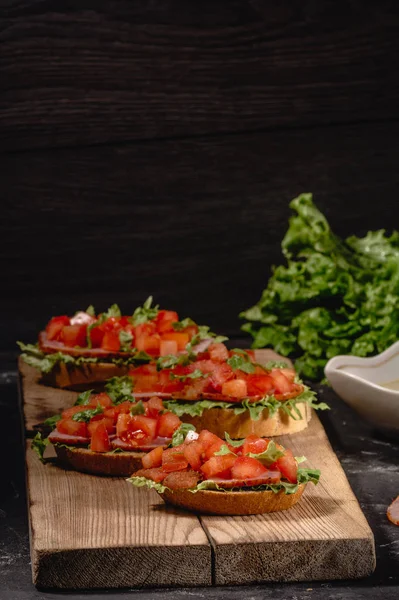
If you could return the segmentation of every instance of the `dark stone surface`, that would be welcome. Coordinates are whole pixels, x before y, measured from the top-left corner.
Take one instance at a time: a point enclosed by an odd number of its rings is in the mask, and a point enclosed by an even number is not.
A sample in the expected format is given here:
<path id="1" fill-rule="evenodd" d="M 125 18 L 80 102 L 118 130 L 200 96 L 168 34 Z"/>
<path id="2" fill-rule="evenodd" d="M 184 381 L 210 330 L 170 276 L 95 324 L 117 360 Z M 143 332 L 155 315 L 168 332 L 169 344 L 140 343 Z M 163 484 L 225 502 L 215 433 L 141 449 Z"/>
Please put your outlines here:
<path id="1" fill-rule="evenodd" d="M 399 494 L 399 438 L 391 438 L 376 431 L 348 407 L 327 387 L 320 388 L 320 397 L 331 405 L 331 410 L 320 415 L 332 445 L 339 458 L 375 536 L 377 559 L 377 567 L 375 573 L 367 579 L 357 581 L 315 582 L 291 584 L 274 584 L 232 587 L 116 591 L 112 590 L 64 593 L 38 590 L 32 585 L 31 580 L 22 437 L 18 405 L 17 378 L 15 367 L 11 370 L 0 371 L 0 405 L 3 427 L 0 443 L 0 455 L 2 459 L 0 502 L 0 597 L 5 599 L 28 600 L 50 600 L 66 595 L 74 600 L 82 599 L 95 600 L 102 598 L 121 599 L 134 596 L 137 600 L 167 600 L 172 599 L 209 600 L 229 597 L 230 600 L 241 600 L 244 595 L 247 599 L 260 600 L 264 598 L 302 600 L 313 598 L 325 600 L 340 600 L 358 598 L 393 600 L 399 598 L 399 528 L 387 521 L 386 510 L 392 499 Z"/>

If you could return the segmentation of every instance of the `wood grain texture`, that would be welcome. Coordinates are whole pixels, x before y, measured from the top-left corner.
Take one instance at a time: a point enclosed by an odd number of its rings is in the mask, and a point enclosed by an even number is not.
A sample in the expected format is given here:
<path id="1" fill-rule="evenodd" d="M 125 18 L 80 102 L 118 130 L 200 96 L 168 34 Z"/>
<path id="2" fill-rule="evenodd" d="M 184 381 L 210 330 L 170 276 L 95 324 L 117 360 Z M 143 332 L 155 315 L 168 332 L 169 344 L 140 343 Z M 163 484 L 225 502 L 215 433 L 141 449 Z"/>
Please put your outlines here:
<path id="1" fill-rule="evenodd" d="M 37 586 L 63 588 L 143 587 L 169 585 L 209 585 L 211 581 L 211 553 L 209 543 L 197 517 L 167 509 L 156 492 L 130 487 L 124 479 L 108 479 L 63 470 L 57 466 L 48 464 L 42 465 L 28 446 L 27 451 L 27 471 L 29 491 L 32 567 L 33 581 Z"/>
<path id="2" fill-rule="evenodd" d="M 287 228 L 290 214 L 289 201 L 301 191 L 313 191 L 316 203 L 339 235 L 364 234 L 367 230 L 395 226 L 399 221 L 398 124 L 364 124 L 355 126 L 329 127 L 304 131 L 274 132 L 170 142 L 7 155 L 2 158 L 2 180 L 5 217 L 0 223 L 0 254 L 3 258 L 3 279 L 2 302 L 0 351 L 13 349 L 16 338 L 34 342 L 39 331 L 53 314 L 70 314 L 93 303 L 100 311 L 117 301 L 128 314 L 150 294 L 164 307 L 173 309 L 230 336 L 237 336 L 241 324 L 237 314 L 258 300 L 271 272 L 271 265 L 283 262 L 280 245 Z"/>
<path id="3" fill-rule="evenodd" d="M 238 0 L 216 3 L 209 0 L 197 3 L 180 0 L 130 2 L 106 0 L 93 4 L 90 0 L 50 3 L 33 0 L 27 3 L 12 0 L 1 7 L 2 58 L 0 76 L 2 95 L 0 107 L 1 149 L 8 150 L 86 144 L 239 131 L 280 126 L 298 126 L 396 117 L 399 97 L 399 16 L 396 5 L 384 0 L 377 4 L 360 2 L 305 2 L 271 3 L 264 0 Z"/>
<path id="4" fill-rule="evenodd" d="M 375 569 L 374 537 L 317 417 L 314 413 L 309 428 L 292 436 L 278 438 L 293 450 L 295 455 L 308 455 L 307 466 L 322 469 L 322 480 L 318 487 L 308 485 L 299 504 L 286 512 L 247 517 L 197 517 L 190 513 L 164 506 L 155 492 L 129 487 L 124 480 L 95 477 L 61 469 L 54 464 L 42 465 L 27 446 L 28 486 L 30 509 L 32 565 L 34 582 L 43 587 L 104 587 L 209 584 L 211 580 L 217 584 L 255 583 L 261 581 L 302 581 L 364 577 Z M 34 411 L 39 410 L 36 393 L 25 376 L 23 390 L 24 410 L 34 419 Z M 58 395 L 66 392 L 54 389 L 47 402 L 59 405 Z"/>
<path id="5" fill-rule="evenodd" d="M 320 468 L 322 475 L 320 482 L 317 486 L 308 485 L 299 503 L 287 512 L 276 513 L 246 517 L 201 516 L 201 521 L 213 545 L 216 584 L 238 584 L 265 581 L 304 581 L 360 578 L 371 574 L 375 568 L 375 552 L 373 535 L 346 478 L 345 474 L 331 447 L 324 430 L 316 414 L 314 414 L 308 428 L 298 434 L 276 438 L 284 445 L 291 448 L 296 456 L 307 455 L 308 461 L 303 465 L 309 468 Z"/>

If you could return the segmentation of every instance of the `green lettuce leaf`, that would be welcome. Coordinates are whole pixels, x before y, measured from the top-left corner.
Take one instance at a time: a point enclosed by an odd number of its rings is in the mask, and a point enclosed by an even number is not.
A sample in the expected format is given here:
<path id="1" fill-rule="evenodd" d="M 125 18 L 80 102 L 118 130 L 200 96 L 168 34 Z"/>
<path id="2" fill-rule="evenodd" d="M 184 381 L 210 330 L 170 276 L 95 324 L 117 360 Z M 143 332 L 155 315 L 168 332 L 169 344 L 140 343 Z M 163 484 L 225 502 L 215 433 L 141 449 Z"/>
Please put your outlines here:
<path id="1" fill-rule="evenodd" d="M 43 463 L 45 462 L 44 455 L 45 450 L 49 443 L 48 437 L 43 439 L 41 434 L 42 433 L 38 432 L 33 440 L 32 439 L 31 447 L 37 454 L 41 462 Z"/>
<path id="2" fill-rule="evenodd" d="M 285 452 L 278 449 L 274 441 L 270 440 L 266 450 L 264 452 L 256 454 L 257 453 L 249 453 L 248 456 L 256 459 L 263 463 L 264 465 L 269 466 L 277 461 L 280 457 L 284 456 Z"/>
<path id="3" fill-rule="evenodd" d="M 96 408 L 92 408 L 84 409 L 81 411 L 76 413 L 72 416 L 72 420 L 76 421 L 77 422 L 83 422 L 88 423 L 93 417 L 103 413 L 105 409 L 101 406 L 97 406 Z"/>
<path id="4" fill-rule="evenodd" d="M 159 310 L 159 305 L 152 307 L 153 297 L 150 295 L 144 303 L 142 307 L 137 307 L 134 312 L 130 320 L 134 327 L 141 324 L 154 319 L 157 317 Z"/>
<path id="5" fill-rule="evenodd" d="M 352 354 L 360 356 L 368 356 L 381 352 L 399 338 L 399 234 L 396 230 L 389 236 L 382 230 L 371 232 L 361 238 L 352 235 L 344 241 L 334 234 L 325 217 L 314 204 L 311 194 L 302 194 L 293 200 L 290 205 L 294 212 L 281 246 L 287 264 L 275 267 L 258 303 L 239 315 L 247 321 L 241 328 L 253 336 L 253 348 L 271 347 L 284 356 L 293 356 L 296 370 L 305 378 L 319 381 L 323 379 L 325 363 L 331 358 L 339 354 Z"/>
<path id="6" fill-rule="evenodd" d="M 195 431 L 195 427 L 193 425 L 186 423 L 182 423 L 179 427 L 174 433 L 172 437 L 171 444 L 169 444 L 173 447 L 178 446 L 184 442 L 189 431 Z"/>
<path id="7" fill-rule="evenodd" d="M 107 380 L 105 386 L 105 390 L 112 400 L 114 404 L 119 404 L 127 400 L 132 400 L 133 379 L 128 375 L 120 377 L 113 377 Z"/>
<path id="8" fill-rule="evenodd" d="M 60 421 L 62 417 L 60 416 L 62 415 L 58 414 L 48 418 L 43 422 L 43 426 L 53 429 L 54 429 L 58 421 Z"/>
<path id="9" fill-rule="evenodd" d="M 130 409 L 130 415 L 134 415 L 145 414 L 145 409 L 142 400 L 140 400 L 136 403 L 132 403 L 132 405 Z"/>
<path id="10" fill-rule="evenodd" d="M 91 390 L 87 390 L 78 395 L 78 396 L 74 404 L 76 406 L 85 406 L 89 404 L 91 399 L 91 395 L 92 395 L 94 391 L 92 388 Z"/>

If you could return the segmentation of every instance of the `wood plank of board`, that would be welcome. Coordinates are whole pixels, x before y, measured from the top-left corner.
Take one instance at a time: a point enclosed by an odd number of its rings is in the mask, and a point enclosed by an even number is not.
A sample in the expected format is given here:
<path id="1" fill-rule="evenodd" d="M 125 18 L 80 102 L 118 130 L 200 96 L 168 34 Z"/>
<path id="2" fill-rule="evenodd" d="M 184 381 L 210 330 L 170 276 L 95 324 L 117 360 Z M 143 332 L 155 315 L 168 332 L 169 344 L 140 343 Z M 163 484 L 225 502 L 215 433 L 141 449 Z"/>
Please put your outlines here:
<path id="1" fill-rule="evenodd" d="M 277 438 L 282 444 L 291 447 L 296 456 L 307 455 L 308 461 L 303 465 L 310 468 L 320 468 L 322 475 L 318 486 L 308 485 L 300 502 L 289 511 L 253 516 L 235 517 L 201 516 L 201 522 L 213 546 L 216 584 L 240 584 L 267 581 L 300 581 L 360 578 L 371 574 L 375 567 L 375 552 L 373 535 L 346 478 L 345 474 L 329 443 L 323 427 L 317 416 L 313 414 L 309 427 L 296 435 Z"/>
<path id="2" fill-rule="evenodd" d="M 128 485 L 124 479 L 96 477 L 62 469 L 54 464 L 42 465 L 31 449 L 27 447 L 26 456 L 30 513 L 32 572 L 33 582 L 38 586 L 48 588 L 80 588 L 143 587 L 169 585 L 193 586 L 211 584 L 211 547 L 197 517 L 165 506 L 155 491 Z"/>

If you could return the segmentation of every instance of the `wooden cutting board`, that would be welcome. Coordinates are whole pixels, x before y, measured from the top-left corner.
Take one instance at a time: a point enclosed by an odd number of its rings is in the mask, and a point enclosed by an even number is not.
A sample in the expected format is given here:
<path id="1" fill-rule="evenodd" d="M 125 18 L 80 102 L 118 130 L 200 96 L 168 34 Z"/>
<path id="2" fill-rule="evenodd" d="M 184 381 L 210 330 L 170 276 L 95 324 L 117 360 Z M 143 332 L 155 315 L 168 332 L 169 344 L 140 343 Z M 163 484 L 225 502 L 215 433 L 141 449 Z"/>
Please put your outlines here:
<path id="1" fill-rule="evenodd" d="M 375 567 L 375 552 L 373 535 L 335 455 L 317 415 L 313 413 L 309 428 L 292 436 L 280 436 L 279 441 L 293 449 L 295 455 L 307 455 L 309 467 L 320 468 L 323 474 L 318 486 L 308 485 L 299 504 L 288 511 L 266 515 L 237 517 L 199 516 L 166 506 L 155 491 L 135 488 L 121 479 L 96 477 L 62 469 L 53 462 L 41 464 L 27 442 L 26 453 L 33 583 L 41 587 L 64 588 L 88 588 L 227 585 L 268 581 L 302 581 L 359 578 L 371 574 Z M 35 424 L 73 402 L 76 394 L 42 386 L 34 369 L 20 362 L 23 409 L 27 435 L 31 435 Z M 260 351 L 257 360 L 269 360 L 270 356 Z"/>

